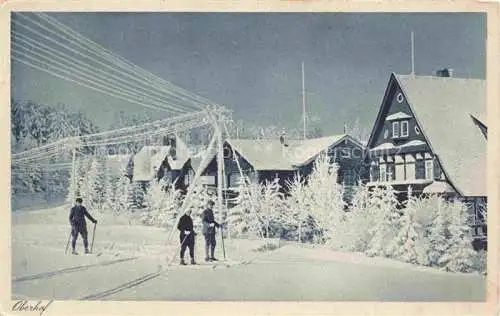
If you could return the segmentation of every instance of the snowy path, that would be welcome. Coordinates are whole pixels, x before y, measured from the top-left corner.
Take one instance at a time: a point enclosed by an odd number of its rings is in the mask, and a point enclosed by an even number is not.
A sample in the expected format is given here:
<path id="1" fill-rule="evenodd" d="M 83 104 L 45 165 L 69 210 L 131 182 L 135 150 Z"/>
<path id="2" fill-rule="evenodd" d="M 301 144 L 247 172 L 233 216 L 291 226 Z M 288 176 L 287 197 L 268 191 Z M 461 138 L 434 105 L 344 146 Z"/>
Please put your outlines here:
<path id="1" fill-rule="evenodd" d="M 328 301 L 332 300 L 433 301 L 444 301 L 459 300 L 480 301 L 485 299 L 485 277 L 475 274 L 452 274 L 381 258 L 370 258 L 357 254 L 333 252 L 323 248 L 301 247 L 294 244 L 289 244 L 277 250 L 265 253 L 251 251 L 261 245 L 259 241 L 237 240 L 226 241 L 227 254 L 235 261 L 231 266 L 202 264 L 195 266 L 179 266 L 177 258 L 169 268 L 166 262 L 176 250 L 176 246 L 165 246 L 165 230 L 139 226 L 121 225 L 111 218 L 100 216 L 94 249 L 95 253 L 102 252 L 101 256 L 91 255 L 72 256 L 63 254 L 68 234 L 67 211 L 63 208 L 13 215 L 12 240 L 13 249 L 12 264 L 12 293 L 15 298 L 54 299 L 62 300 L 91 299 L 118 300 L 256 300 L 278 301 L 303 300 Z M 198 261 L 203 259 L 202 239 L 198 235 L 196 255 Z M 218 246 L 217 257 L 222 258 L 221 250 Z M 246 260 L 253 260 L 248 264 L 242 264 Z M 158 274 L 159 266 L 165 268 Z M 77 248 L 81 251 L 81 240 Z"/>

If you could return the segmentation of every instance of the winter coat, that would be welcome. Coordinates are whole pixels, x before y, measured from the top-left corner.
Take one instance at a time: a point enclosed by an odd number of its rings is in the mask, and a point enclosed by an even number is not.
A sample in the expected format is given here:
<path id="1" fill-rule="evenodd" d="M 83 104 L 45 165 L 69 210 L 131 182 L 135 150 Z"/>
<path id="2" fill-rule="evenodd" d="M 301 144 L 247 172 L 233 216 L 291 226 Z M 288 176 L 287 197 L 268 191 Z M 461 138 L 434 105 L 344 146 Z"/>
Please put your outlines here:
<path id="1" fill-rule="evenodd" d="M 180 219 L 177 226 L 178 230 L 182 232 L 181 233 L 185 231 L 189 231 L 192 233 L 194 233 L 193 223 L 192 219 L 189 215 L 185 214 L 180 218 Z"/>
<path id="2" fill-rule="evenodd" d="M 203 231 L 203 235 L 214 234 L 215 234 L 215 227 L 219 227 L 219 225 L 214 219 L 214 215 L 212 210 L 210 209 L 205 209 L 202 214 Z M 210 227 L 211 222 L 212 223 L 216 224 L 215 225 L 214 227 Z"/>
<path id="3" fill-rule="evenodd" d="M 71 208 L 69 219 L 71 226 L 76 227 L 86 227 L 86 223 L 85 218 L 86 217 L 90 220 L 95 223 L 97 221 L 89 214 L 84 206 L 75 206 Z"/>

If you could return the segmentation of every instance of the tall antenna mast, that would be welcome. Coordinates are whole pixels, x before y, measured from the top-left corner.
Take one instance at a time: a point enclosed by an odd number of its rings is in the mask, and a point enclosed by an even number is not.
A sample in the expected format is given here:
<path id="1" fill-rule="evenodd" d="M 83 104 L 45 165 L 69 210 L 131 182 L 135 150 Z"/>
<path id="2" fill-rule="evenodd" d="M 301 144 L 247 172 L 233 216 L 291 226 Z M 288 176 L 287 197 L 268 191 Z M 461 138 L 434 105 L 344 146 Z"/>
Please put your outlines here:
<path id="1" fill-rule="evenodd" d="M 414 44 L 414 33 L 415 32 L 411 31 L 411 68 L 412 66 L 411 75 L 414 76 L 415 76 L 415 61 Z"/>
<path id="2" fill-rule="evenodd" d="M 303 138 L 306 139 L 306 106 L 305 87 L 305 83 L 304 66 L 304 62 L 302 62 L 302 97 L 303 115 Z"/>

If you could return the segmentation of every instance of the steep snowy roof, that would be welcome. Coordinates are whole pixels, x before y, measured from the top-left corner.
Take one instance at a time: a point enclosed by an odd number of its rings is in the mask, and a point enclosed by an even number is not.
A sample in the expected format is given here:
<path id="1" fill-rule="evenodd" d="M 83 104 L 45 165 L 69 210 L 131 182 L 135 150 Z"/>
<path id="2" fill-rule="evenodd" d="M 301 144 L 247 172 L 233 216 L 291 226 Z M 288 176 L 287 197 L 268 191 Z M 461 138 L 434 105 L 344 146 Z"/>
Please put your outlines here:
<path id="1" fill-rule="evenodd" d="M 346 134 L 340 134 L 338 135 L 334 135 L 323 137 L 311 139 L 304 140 L 297 144 L 294 149 L 293 154 L 291 158 L 294 165 L 302 165 L 307 164 L 317 157 L 321 152 L 327 150 L 330 146 L 334 146 L 338 144 L 342 141 L 348 139 L 357 144 L 361 147 L 365 147 L 359 142 L 352 137 Z"/>
<path id="2" fill-rule="evenodd" d="M 486 171 L 487 143 L 479 128 L 476 127 L 470 115 L 484 119 L 486 111 L 486 85 L 484 80 L 425 76 L 412 76 L 395 75 L 418 121 L 434 152 L 439 158 L 446 174 L 451 183 L 463 196 L 486 196 Z"/>
<path id="3" fill-rule="evenodd" d="M 228 143 L 241 155 L 257 170 L 293 170 L 294 168 L 288 158 L 290 147 L 283 147 L 279 140 L 261 140 L 240 139 L 236 140 L 232 140 Z"/>
<path id="4" fill-rule="evenodd" d="M 297 165 L 303 165 L 310 162 L 323 151 L 327 150 L 330 146 L 334 146 L 347 138 L 360 146 L 364 147 L 361 143 L 350 136 L 345 134 L 341 134 L 305 140 L 287 140 L 288 147 L 283 147 L 279 140 L 251 140 L 247 139 L 231 140 L 229 144 L 249 161 L 256 170 L 295 170 Z"/>
<path id="5" fill-rule="evenodd" d="M 117 174 L 126 172 L 129 164 L 132 159 L 132 154 L 127 154 L 125 155 L 111 155 L 107 156 L 106 161 L 106 168 L 110 168 L 108 170 L 112 173 Z"/>
<path id="6" fill-rule="evenodd" d="M 170 146 L 145 146 L 134 156 L 134 160 L 133 181 L 149 181 L 155 178 L 157 172 L 162 163 L 167 157 L 170 151 Z"/>

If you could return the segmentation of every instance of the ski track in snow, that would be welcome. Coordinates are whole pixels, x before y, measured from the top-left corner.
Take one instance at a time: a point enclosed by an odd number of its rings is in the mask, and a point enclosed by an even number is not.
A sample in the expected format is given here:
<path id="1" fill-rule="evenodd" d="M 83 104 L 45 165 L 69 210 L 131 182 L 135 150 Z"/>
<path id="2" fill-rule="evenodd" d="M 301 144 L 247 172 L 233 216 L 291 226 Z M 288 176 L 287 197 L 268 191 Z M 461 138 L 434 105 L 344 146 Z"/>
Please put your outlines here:
<path id="1" fill-rule="evenodd" d="M 276 250 L 268 252 L 257 252 L 253 251 L 265 242 L 257 240 L 225 240 L 227 260 L 214 263 L 204 263 L 203 237 L 199 235 L 196 240 L 195 255 L 199 265 L 179 266 L 177 236 L 166 246 L 167 232 L 163 229 L 149 227 L 124 225 L 111 216 L 95 214 L 99 221 L 97 228 L 94 252 L 103 255 L 65 255 L 64 251 L 69 231 L 66 208 L 58 207 L 53 209 L 13 214 L 12 241 L 12 292 L 15 298 L 74 300 L 176 300 L 180 301 L 211 300 L 253 300 L 257 301 L 328 300 L 442 301 L 465 300 L 480 301 L 485 299 L 485 277 L 475 274 L 458 274 L 442 272 L 432 268 L 421 267 L 383 258 L 369 258 L 361 254 L 336 252 L 324 248 L 288 243 Z M 219 235 L 216 255 L 223 257 Z M 77 243 L 77 250 L 82 249 L 81 238 Z"/>

